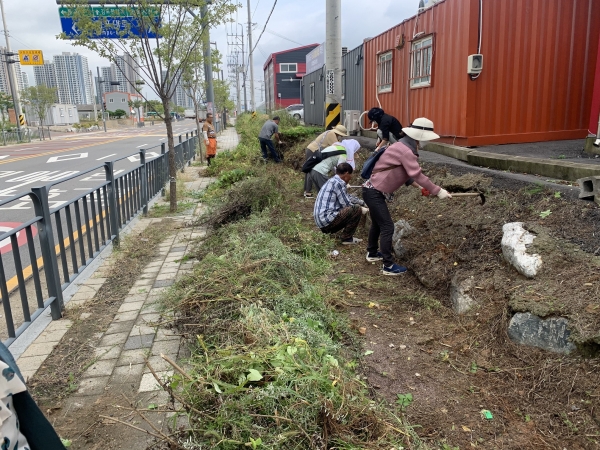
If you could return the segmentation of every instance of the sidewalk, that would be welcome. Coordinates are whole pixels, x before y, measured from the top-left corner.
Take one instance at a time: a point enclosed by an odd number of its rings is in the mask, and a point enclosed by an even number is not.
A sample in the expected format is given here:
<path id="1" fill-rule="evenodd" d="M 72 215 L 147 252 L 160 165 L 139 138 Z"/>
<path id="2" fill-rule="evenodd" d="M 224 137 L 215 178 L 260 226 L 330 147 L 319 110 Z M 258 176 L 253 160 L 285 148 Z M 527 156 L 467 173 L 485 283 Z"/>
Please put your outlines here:
<path id="1" fill-rule="evenodd" d="M 95 335 L 81 350 L 89 352 L 89 364 L 79 379 L 71 379 L 72 374 L 65 373 L 70 392 L 63 392 L 64 398 L 46 412 L 61 437 L 72 440 L 74 449 L 111 448 L 137 450 L 145 449 L 158 434 L 167 433 L 167 421 L 170 416 L 165 406 L 170 397 L 159 385 L 148 364 L 161 380 L 173 374 L 173 367 L 163 356 L 175 362 L 186 354 L 181 335 L 166 326 L 173 318 L 159 311 L 158 302 L 161 296 L 179 278 L 192 271 L 194 263 L 185 258 L 198 238 L 202 238 L 207 233 L 203 227 L 193 226 L 193 218 L 202 212 L 203 205 L 198 203 L 195 207 L 181 215 L 162 218 L 140 218 L 128 234 L 134 237 L 149 226 L 168 221 L 168 236 L 162 240 L 154 257 L 149 260 L 133 285 L 122 299 L 117 311 L 104 331 Z M 115 262 L 108 257 L 91 277 L 80 285 L 79 289 L 66 305 L 68 319 L 53 321 L 19 357 L 17 362 L 26 380 L 32 380 L 54 350 L 54 358 L 69 341 L 68 331 L 75 321 L 88 319 L 91 315 L 84 310 L 86 305 L 94 305 L 95 296 L 106 282 Z M 186 167 L 186 179 L 197 179 L 185 183 L 187 191 L 204 190 L 214 179 L 198 177 L 198 166 Z M 219 139 L 219 150 L 235 148 L 238 138 L 235 128 L 224 130 Z M 146 419 L 134 412 L 140 408 Z"/>

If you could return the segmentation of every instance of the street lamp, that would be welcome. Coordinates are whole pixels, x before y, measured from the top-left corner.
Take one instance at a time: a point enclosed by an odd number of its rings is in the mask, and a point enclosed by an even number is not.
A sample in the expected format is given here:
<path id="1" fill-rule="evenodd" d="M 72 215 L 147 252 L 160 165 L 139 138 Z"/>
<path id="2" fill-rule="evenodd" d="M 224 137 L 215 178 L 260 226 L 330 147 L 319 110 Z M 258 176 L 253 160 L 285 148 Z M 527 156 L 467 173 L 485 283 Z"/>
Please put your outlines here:
<path id="1" fill-rule="evenodd" d="M 109 82 L 111 86 L 112 85 L 120 85 L 120 82 L 116 81 L 111 81 L 103 80 L 100 76 L 99 66 L 98 68 L 97 66 L 97 81 L 98 85 L 97 87 L 98 97 L 100 101 L 101 106 L 102 116 L 104 131 L 107 132 L 105 116 L 105 112 L 103 96 L 100 91 L 100 85 L 106 82 Z"/>

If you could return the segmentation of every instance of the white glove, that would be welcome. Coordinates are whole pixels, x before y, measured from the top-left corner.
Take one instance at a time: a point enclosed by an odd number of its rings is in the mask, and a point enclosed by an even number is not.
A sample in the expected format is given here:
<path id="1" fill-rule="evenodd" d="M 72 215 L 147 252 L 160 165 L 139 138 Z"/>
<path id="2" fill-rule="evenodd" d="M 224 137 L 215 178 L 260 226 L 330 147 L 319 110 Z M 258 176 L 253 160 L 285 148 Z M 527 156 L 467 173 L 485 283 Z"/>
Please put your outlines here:
<path id="1" fill-rule="evenodd" d="M 452 198 L 452 195 L 448 193 L 445 189 L 442 188 L 437 195 L 438 198 L 443 199 Z"/>
<path id="2" fill-rule="evenodd" d="M 369 209 L 365 207 L 361 207 L 362 213 L 362 215 L 366 215 L 369 211 Z"/>

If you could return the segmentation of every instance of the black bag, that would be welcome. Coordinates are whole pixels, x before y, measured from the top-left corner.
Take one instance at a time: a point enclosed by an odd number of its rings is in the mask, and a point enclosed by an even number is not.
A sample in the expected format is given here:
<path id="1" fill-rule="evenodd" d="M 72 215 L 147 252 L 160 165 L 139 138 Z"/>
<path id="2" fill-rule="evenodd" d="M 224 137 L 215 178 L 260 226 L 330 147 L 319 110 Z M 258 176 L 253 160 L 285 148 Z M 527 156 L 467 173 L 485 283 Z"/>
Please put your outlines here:
<path id="1" fill-rule="evenodd" d="M 319 150 L 317 150 L 306 160 L 301 169 L 302 173 L 308 173 L 318 164 L 324 160 L 331 157 L 346 154 L 346 150 L 339 150 L 328 152 L 324 154 Z"/>
<path id="2" fill-rule="evenodd" d="M 373 170 L 377 162 L 384 152 L 388 147 L 385 147 L 374 153 L 364 162 L 360 177 L 366 180 L 369 180 L 373 172 Z"/>

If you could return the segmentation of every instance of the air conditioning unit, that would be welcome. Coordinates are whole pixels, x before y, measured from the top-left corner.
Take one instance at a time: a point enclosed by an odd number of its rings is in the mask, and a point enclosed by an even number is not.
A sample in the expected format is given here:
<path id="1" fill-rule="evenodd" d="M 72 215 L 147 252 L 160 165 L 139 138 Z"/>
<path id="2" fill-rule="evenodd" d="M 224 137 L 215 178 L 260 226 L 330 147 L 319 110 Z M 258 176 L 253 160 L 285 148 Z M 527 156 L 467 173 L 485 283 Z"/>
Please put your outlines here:
<path id="1" fill-rule="evenodd" d="M 483 55 L 481 54 L 472 54 L 474 55 L 469 55 L 468 60 L 468 74 L 471 75 L 476 75 L 480 73 L 481 73 L 483 66 Z"/>
<path id="2" fill-rule="evenodd" d="M 344 112 L 344 124 L 349 134 L 356 135 L 360 129 L 359 124 L 360 111 L 356 110 L 348 110 Z"/>

